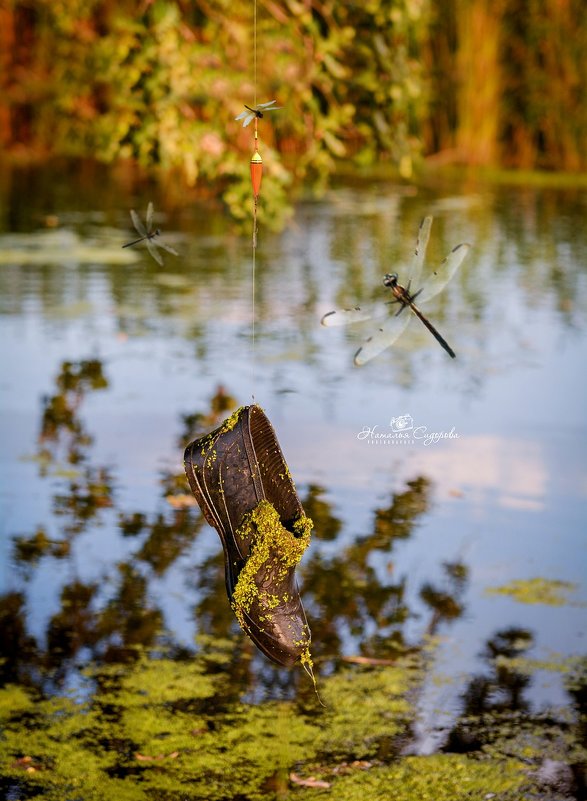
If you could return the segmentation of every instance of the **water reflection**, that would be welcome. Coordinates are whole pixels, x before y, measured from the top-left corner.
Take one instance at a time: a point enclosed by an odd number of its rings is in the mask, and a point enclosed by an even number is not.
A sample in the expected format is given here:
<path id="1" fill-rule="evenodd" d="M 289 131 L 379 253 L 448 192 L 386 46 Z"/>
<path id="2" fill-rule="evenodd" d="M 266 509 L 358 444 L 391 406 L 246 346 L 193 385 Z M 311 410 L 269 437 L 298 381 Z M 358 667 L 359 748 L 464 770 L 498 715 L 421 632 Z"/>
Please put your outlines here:
<path id="1" fill-rule="evenodd" d="M 465 608 L 462 599 L 467 587 L 469 571 L 468 566 L 461 562 L 444 562 L 442 566 L 444 578 L 443 586 L 436 586 L 427 582 L 423 585 L 420 591 L 420 598 L 432 612 L 427 634 L 431 636 L 437 633 L 441 623 L 452 621 L 463 615 Z"/>
<path id="2" fill-rule="evenodd" d="M 572 798 L 583 799 L 587 788 L 587 767 L 582 750 L 587 742 L 584 727 L 575 723 L 583 719 L 585 711 L 585 661 L 579 662 L 567 681 L 567 689 L 573 701 L 574 717 L 558 718 L 550 712 L 533 710 L 526 693 L 533 679 L 526 657 L 534 644 L 534 634 L 525 628 L 510 627 L 497 632 L 487 642 L 484 650 L 485 672 L 471 677 L 462 698 L 462 713 L 448 733 L 444 747 L 445 752 L 467 753 L 506 754 L 511 758 L 522 758 L 534 765 L 534 771 L 545 797 L 556 799 Z M 579 746 L 579 751 L 566 746 L 573 741 Z"/>
<path id="3" fill-rule="evenodd" d="M 437 264 L 455 241 L 470 240 L 474 248 L 461 272 L 434 306 L 434 319 L 451 334 L 460 358 L 473 362 L 490 347 L 497 314 L 502 313 L 500 324 L 510 339 L 490 359 L 499 364 L 531 354 L 536 333 L 520 324 L 523 308 L 552 308 L 563 325 L 575 330 L 584 324 L 587 305 L 587 288 L 579 270 L 587 248 L 584 231 L 574 226 L 568 208 L 582 211 L 582 194 L 549 191 L 520 193 L 517 205 L 505 201 L 506 191 L 497 189 L 480 202 L 462 203 L 458 214 L 440 206 L 427 266 Z M 72 319 L 95 318 L 112 312 L 118 334 L 135 338 L 157 332 L 185 336 L 196 344 L 201 358 L 214 359 L 218 325 L 241 336 L 250 322 L 250 263 L 248 249 L 239 238 L 201 237 L 191 251 L 162 271 L 142 257 L 134 267 L 110 264 L 104 247 L 115 235 L 118 252 L 122 233 L 95 228 L 96 253 L 87 270 L 79 270 L 73 283 L 71 272 L 61 266 L 68 252 L 72 268 L 83 263 L 65 242 L 62 255 L 54 261 L 47 253 L 44 232 L 30 232 L 20 243 L 0 234 L 0 251 L 5 262 L 0 278 L 0 300 L 5 314 L 24 315 L 33 296 L 43 316 L 63 329 Z M 435 203 L 407 206 L 408 198 L 382 191 L 376 210 L 364 216 L 352 217 L 365 192 L 356 189 L 353 200 L 339 200 L 336 216 L 328 203 L 315 203 L 311 215 L 302 210 L 296 224 L 282 238 L 268 237 L 259 246 L 257 300 L 258 334 L 265 359 L 277 358 L 312 364 L 325 335 L 315 324 L 329 308 L 373 301 L 381 298 L 381 276 L 405 265 L 423 210 L 435 212 Z M 399 359 L 397 370 L 405 385 L 413 384 L 413 358 L 430 349 L 424 332 L 411 331 L 398 351 L 384 358 L 389 365 Z M 41 261 L 24 270 L 18 254 L 25 254 L 37 237 Z M 345 332 L 339 335 L 349 342 L 349 359 L 363 332 Z"/>
<path id="4" fill-rule="evenodd" d="M 403 651 L 407 647 L 401 627 L 410 614 L 405 599 L 405 578 L 394 581 L 391 555 L 397 540 L 408 539 L 418 518 L 427 510 L 429 485 L 425 477 L 410 481 L 406 491 L 392 495 L 386 507 L 375 510 L 372 533 L 358 537 L 346 548 L 341 548 L 335 556 L 326 557 L 319 552 L 313 552 L 304 567 L 304 597 L 309 599 L 309 609 L 314 635 L 314 651 L 318 657 L 331 656 L 344 652 L 346 635 L 358 640 L 361 655 L 384 657 Z M 377 568 L 382 564 L 387 565 L 383 572 Z M 333 516 L 328 513 L 327 522 Z"/>
<path id="5" fill-rule="evenodd" d="M 61 364 L 60 372 L 56 380 L 56 393 L 43 398 L 43 410 L 39 438 L 39 448 L 38 455 L 44 469 L 46 463 L 53 463 L 58 459 L 60 450 L 64 452 L 66 461 L 73 466 L 84 460 L 84 452 L 92 443 L 92 438 L 86 432 L 78 413 L 79 407 L 86 393 L 90 391 L 104 390 L 108 388 L 108 382 L 103 373 L 103 367 L 99 360 L 94 359 L 81 362 L 75 365 L 66 361 Z"/>
<path id="6" fill-rule="evenodd" d="M 122 778 L 149 766 L 182 786 L 198 784 L 169 753 L 197 753 L 234 754 L 241 734 L 255 753 L 276 756 L 261 769 L 252 755 L 239 751 L 243 765 L 262 776 L 248 797 L 264 787 L 287 787 L 287 768 L 334 783 L 359 770 L 388 770 L 409 740 L 416 711 L 405 701 L 408 691 L 426 705 L 423 674 L 435 682 L 435 661 L 448 651 L 454 703 L 446 702 L 448 749 L 500 761 L 513 754 L 539 772 L 545 753 L 573 770 L 576 798 L 581 796 L 579 745 L 584 745 L 585 667 L 558 681 L 566 662 L 544 665 L 544 647 L 567 655 L 581 651 L 581 609 L 532 607 L 484 594 L 484 589 L 533 575 L 581 582 L 583 475 L 584 385 L 577 369 L 583 355 L 587 284 L 579 265 L 585 262 L 584 193 L 476 187 L 474 199 L 424 189 L 420 197 L 383 186 L 344 192 L 300 208 L 294 225 L 280 237 L 259 237 L 255 393 L 274 423 L 316 532 L 300 573 L 321 690 L 332 709 L 323 714 L 302 671 L 284 672 L 268 664 L 239 631 L 226 598 L 221 544 L 203 520 L 187 488 L 180 462 L 183 446 L 251 397 L 250 241 L 226 234 L 225 222 L 171 209 L 167 229 L 186 238 L 185 257 L 159 271 L 144 258 L 126 266 L 109 261 L 108 252 L 126 211 L 109 212 L 102 227 L 85 215 L 65 221 L 78 236 L 70 262 L 28 260 L 22 251 L 46 248 L 33 207 L 14 225 L 39 247 L 0 234 L 6 260 L 0 272 L 0 310 L 5 352 L 14 371 L 0 385 L 6 415 L 5 563 L 9 566 L 0 600 L 1 680 L 35 690 L 33 711 L 13 687 L 6 690 L 11 718 L 6 762 L 19 781 L 0 790 L 23 794 L 26 766 L 60 765 L 59 753 L 17 744 L 42 724 L 61 742 L 49 703 L 55 693 L 69 722 L 65 693 L 72 687 L 90 701 L 84 713 L 98 728 L 89 739 Z M 454 369 L 417 333 L 359 376 L 349 365 L 361 333 L 325 340 L 317 322 L 328 309 L 376 298 L 383 274 L 403 262 L 422 215 L 435 214 L 434 264 L 454 241 L 473 241 L 475 255 L 433 313 L 460 350 Z M 395 451 L 362 447 L 356 431 L 408 412 L 434 430 L 457 428 L 462 438 L 440 447 Z M 516 727 L 536 745 L 530 756 L 509 734 Z M 143 708 L 146 688 L 174 696 Z M 443 767 L 434 761 L 434 775 L 418 762 L 418 773 L 432 783 Z M 542 713 L 543 698 L 566 707 Z M 286 704 L 282 726 L 272 699 Z M 81 243 L 93 247 L 92 259 L 81 258 Z M 496 775 L 478 794 L 495 792 Z M 220 778 L 221 798 L 233 797 Z"/>
<path id="7" fill-rule="evenodd" d="M 527 711 L 530 705 L 524 695 L 530 683 L 530 677 L 515 669 L 510 661 L 514 657 L 522 656 L 528 652 L 535 642 L 531 631 L 512 627 L 496 633 L 494 637 L 487 642 L 484 656 L 489 668 L 489 674 L 476 676 L 471 679 L 463 698 L 465 715 L 479 716 L 484 713 L 499 712 L 506 710 L 513 712 Z"/>
<path id="8" fill-rule="evenodd" d="M 138 646 L 149 648 L 164 642 L 173 646 L 172 626 L 154 600 L 151 584 L 171 570 L 183 554 L 188 553 L 204 524 L 182 473 L 164 472 L 159 485 L 168 510 L 154 514 L 117 509 L 114 474 L 107 466 L 93 464 L 92 452 L 93 438 L 82 421 L 84 404 L 89 394 L 108 388 L 104 365 L 98 360 L 64 361 L 56 379 L 54 393 L 44 400 L 38 445 L 43 458 L 40 476 L 47 478 L 60 457 L 76 468 L 76 478 L 62 480 L 53 495 L 53 511 L 61 536 L 51 540 L 43 529 L 14 538 L 13 562 L 26 569 L 29 578 L 43 559 L 73 560 L 73 541 L 83 535 L 100 536 L 103 510 L 112 510 L 107 525 L 116 525 L 125 541 L 133 546 L 127 559 L 110 563 L 107 591 L 96 582 L 82 582 L 75 576 L 60 589 L 60 610 L 50 617 L 32 663 L 46 671 L 57 684 L 65 682 L 67 671 L 74 667 L 74 658 L 81 652 L 106 662 L 134 660 Z M 409 482 L 403 492 L 393 493 L 385 506 L 374 510 L 372 531 L 327 556 L 315 549 L 303 567 L 304 595 L 313 623 L 315 658 L 323 670 L 351 646 L 367 657 L 385 658 L 415 647 L 404 639 L 403 624 L 414 613 L 405 600 L 406 577 L 394 579 L 392 554 L 398 543 L 410 538 L 416 522 L 429 508 L 430 482 L 421 476 Z M 223 559 L 219 547 L 194 570 L 195 620 L 198 632 L 222 639 L 234 637 L 236 647 L 250 660 L 250 644 L 244 646 L 225 596 Z M 463 613 L 460 599 L 465 585 L 466 566 L 445 565 L 451 585 L 441 590 L 425 583 L 419 594 L 432 613 L 429 631 Z M 235 406 L 235 400 L 224 386 L 218 386 L 206 410 L 184 414 L 180 441 L 186 441 L 218 425 Z M 8 661 L 30 673 L 33 638 L 27 636 L 21 596 L 13 594 L 5 598 L 12 613 L 4 620 L 8 630 L 5 642 L 15 644 Z M 318 539 L 335 541 L 343 525 L 326 499 L 327 489 L 311 484 L 301 498 L 308 514 L 313 515 Z M 274 687 L 278 674 L 273 669 L 266 680 Z"/>

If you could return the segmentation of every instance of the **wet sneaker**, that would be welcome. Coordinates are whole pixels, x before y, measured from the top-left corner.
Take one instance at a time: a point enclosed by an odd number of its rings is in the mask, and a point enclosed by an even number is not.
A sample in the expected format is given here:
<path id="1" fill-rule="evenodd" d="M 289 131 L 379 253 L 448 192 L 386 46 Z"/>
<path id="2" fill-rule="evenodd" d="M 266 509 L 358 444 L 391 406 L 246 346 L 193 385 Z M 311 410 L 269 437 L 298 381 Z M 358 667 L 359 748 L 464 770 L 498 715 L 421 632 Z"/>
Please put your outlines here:
<path id="1" fill-rule="evenodd" d="M 272 426 L 260 406 L 254 405 L 240 408 L 217 429 L 187 446 L 184 457 L 185 471 L 193 493 L 209 524 L 218 531 L 224 548 L 226 585 L 228 597 L 242 628 L 265 655 L 278 664 L 290 667 L 298 658 L 304 663 L 309 660 L 310 633 L 294 573 L 295 567 L 309 543 L 312 522 L 306 517 Z"/>

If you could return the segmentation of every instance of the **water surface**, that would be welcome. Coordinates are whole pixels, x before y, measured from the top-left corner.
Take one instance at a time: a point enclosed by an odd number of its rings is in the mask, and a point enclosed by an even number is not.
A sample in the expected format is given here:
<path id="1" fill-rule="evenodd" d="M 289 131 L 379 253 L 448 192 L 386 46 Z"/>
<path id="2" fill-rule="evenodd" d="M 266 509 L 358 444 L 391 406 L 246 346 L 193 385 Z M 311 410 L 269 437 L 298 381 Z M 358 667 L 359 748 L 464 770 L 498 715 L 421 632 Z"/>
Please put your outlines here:
<path id="1" fill-rule="evenodd" d="M 0 238 L 0 284 L 2 451 L 2 583 L 10 680 L 77 686 L 80 667 L 126 658 L 132 645 L 193 651 L 197 634 L 231 638 L 235 654 L 254 655 L 234 623 L 224 592 L 220 542 L 190 503 L 181 476 L 183 445 L 196 433 L 219 423 L 233 405 L 260 402 L 274 425 L 302 499 L 317 528 L 300 570 L 318 672 L 330 673 L 343 657 L 384 658 L 436 638 L 420 698 L 416 751 L 432 750 L 459 713 L 467 686 L 486 670 L 488 653 L 516 653 L 535 666 L 523 689 L 525 710 L 563 707 L 570 702 L 564 683 L 564 660 L 585 655 L 585 512 L 587 249 L 585 190 L 486 187 L 410 190 L 392 185 L 336 188 L 319 201 L 303 203 L 281 236 L 260 230 L 256 263 L 254 348 L 252 337 L 252 268 L 250 238 L 233 230 L 219 210 L 182 207 L 153 192 L 125 197 L 107 180 L 97 196 L 66 185 L 37 183 L 30 204 L 22 202 L 16 180 L 4 193 Z M 448 289 L 425 309 L 458 355 L 453 361 L 415 320 L 396 345 L 363 368 L 353 368 L 352 356 L 373 325 L 327 330 L 318 323 L 330 309 L 386 298 L 380 277 L 407 265 L 420 220 L 426 213 L 435 216 L 426 268 L 434 267 L 457 242 L 470 242 L 472 251 Z M 121 250 L 130 233 L 128 208 L 144 209 L 152 198 L 167 240 L 182 254 L 166 258 L 161 270 L 144 249 Z M 256 656 L 242 688 L 244 698 L 257 702 L 288 696 L 288 678 Z M 408 414 L 417 430 L 444 435 L 437 441 L 379 439 L 364 432 L 389 433 L 391 419 Z M 540 581 L 515 592 L 511 582 Z"/>

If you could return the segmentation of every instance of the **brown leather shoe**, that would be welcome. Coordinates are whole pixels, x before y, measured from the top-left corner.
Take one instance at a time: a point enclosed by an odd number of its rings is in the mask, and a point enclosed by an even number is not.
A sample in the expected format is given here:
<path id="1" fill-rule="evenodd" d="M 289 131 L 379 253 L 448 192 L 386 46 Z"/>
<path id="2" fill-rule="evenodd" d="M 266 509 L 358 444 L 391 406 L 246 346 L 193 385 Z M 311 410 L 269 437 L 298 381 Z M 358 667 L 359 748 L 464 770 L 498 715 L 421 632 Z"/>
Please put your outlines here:
<path id="1" fill-rule="evenodd" d="M 306 517 L 272 426 L 260 406 L 254 405 L 240 408 L 217 429 L 187 446 L 184 459 L 185 471 L 193 493 L 210 525 L 218 530 L 224 549 L 227 594 L 242 628 L 265 655 L 280 665 L 290 666 L 298 659 L 309 660 L 310 633 L 294 573 L 295 566 L 308 544 L 312 522 Z"/>

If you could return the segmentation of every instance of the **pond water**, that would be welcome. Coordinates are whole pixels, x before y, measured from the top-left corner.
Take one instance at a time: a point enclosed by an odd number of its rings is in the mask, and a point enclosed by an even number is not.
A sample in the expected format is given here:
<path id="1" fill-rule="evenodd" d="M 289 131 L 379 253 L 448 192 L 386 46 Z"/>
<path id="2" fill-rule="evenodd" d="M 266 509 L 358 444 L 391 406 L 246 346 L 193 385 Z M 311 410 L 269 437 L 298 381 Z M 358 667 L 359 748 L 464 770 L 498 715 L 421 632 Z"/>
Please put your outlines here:
<path id="1" fill-rule="evenodd" d="M 111 176 L 103 176 L 92 190 L 86 175 L 11 173 L 1 190 L 0 259 L 2 606 L 6 679 L 50 693 L 81 689 L 83 667 L 127 660 L 134 647 L 188 655 L 216 639 L 249 666 L 237 679 L 241 699 L 256 704 L 292 697 L 291 674 L 268 665 L 238 630 L 224 593 L 221 542 L 193 505 L 182 475 L 183 446 L 197 433 L 215 426 L 237 405 L 258 401 L 272 421 L 307 512 L 315 521 L 313 540 L 298 572 L 313 636 L 313 654 L 319 678 L 357 660 L 384 660 L 426 648 L 427 666 L 418 697 L 412 751 L 435 751 L 475 690 L 508 703 L 508 682 L 488 679 L 488 659 L 516 657 L 524 680 L 520 686 L 526 714 L 570 705 L 564 680 L 572 660 L 585 655 L 585 569 L 587 286 L 587 190 L 459 184 L 414 189 L 388 184 L 337 187 L 318 201 L 301 202 L 283 234 L 260 228 L 255 277 L 255 337 L 252 341 L 252 267 L 250 235 L 235 232 L 217 208 L 180 205 L 177 196 L 126 190 Z M 425 270 L 438 264 L 455 244 L 469 242 L 472 250 L 446 290 L 426 305 L 427 314 L 458 354 L 453 361 L 415 319 L 396 345 L 362 368 L 353 367 L 353 354 L 373 329 L 372 322 L 334 330 L 319 326 L 322 315 L 333 308 L 386 299 L 381 276 L 406 267 L 424 215 L 434 216 Z M 121 250 L 131 236 L 128 208 L 144 209 L 153 199 L 166 240 L 180 252 L 159 268 L 144 248 Z M 404 440 L 376 436 L 393 433 L 391 419 L 407 415 L 414 435 Z M 423 432 L 444 435 L 430 441 Z"/>

